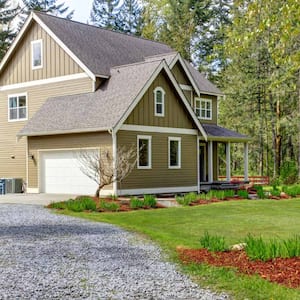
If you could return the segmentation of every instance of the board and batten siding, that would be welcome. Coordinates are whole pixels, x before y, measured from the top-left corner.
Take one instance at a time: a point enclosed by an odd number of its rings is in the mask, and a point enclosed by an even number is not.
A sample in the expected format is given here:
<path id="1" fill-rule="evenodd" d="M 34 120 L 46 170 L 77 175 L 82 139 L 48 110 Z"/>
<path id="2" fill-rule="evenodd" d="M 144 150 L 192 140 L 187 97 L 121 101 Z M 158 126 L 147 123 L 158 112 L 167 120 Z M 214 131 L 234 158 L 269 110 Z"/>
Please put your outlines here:
<path id="1" fill-rule="evenodd" d="M 154 126 L 163 127 L 181 128 L 190 129 L 195 129 L 196 127 L 189 115 L 182 101 L 164 72 L 163 70 L 153 82 L 142 98 L 129 116 L 125 122 L 125 124 L 136 125 Z M 155 116 L 154 109 L 154 91 L 156 87 L 162 87 L 165 92 L 165 116 L 161 117 Z"/>
<path id="2" fill-rule="evenodd" d="M 6 66 L 2 71 L 0 77 L 0 86 L 10 85 L 19 83 L 45 79 L 63 76 L 75 74 L 84 72 L 79 66 L 56 42 L 33 20 L 29 29 L 20 42 L 18 46 L 15 50 Z M 31 51 L 31 42 L 35 40 L 41 40 L 43 41 L 42 45 L 43 67 L 38 69 L 32 70 Z"/>
<path id="3" fill-rule="evenodd" d="M 78 150 L 86 148 L 100 148 L 100 150 L 104 148 L 112 152 L 112 139 L 111 135 L 107 132 L 94 132 L 90 133 L 85 133 L 57 135 L 48 136 L 32 137 L 28 137 L 28 144 L 29 154 L 34 156 L 34 159 L 29 159 L 28 164 L 28 171 L 29 175 L 28 186 L 30 188 L 38 188 L 39 168 L 39 153 L 44 150 L 45 151 Z M 112 186 L 105 186 L 105 189 L 111 190 Z"/>
<path id="4" fill-rule="evenodd" d="M 146 135 L 152 137 L 152 169 L 139 169 L 135 166 L 132 172 L 120 183 L 118 183 L 118 190 L 155 188 L 184 187 L 197 186 L 197 135 L 184 135 L 160 133 L 138 132 L 120 130 L 117 135 L 118 145 L 125 145 L 129 146 L 133 145 L 137 145 L 137 135 Z M 181 137 L 181 169 L 168 169 L 168 137 Z"/>
<path id="5" fill-rule="evenodd" d="M 82 79 L 70 80 L 62 82 L 33 86 L 28 88 L 12 89 L 13 90 L 0 91 L 0 134 L 1 138 L 0 151 L 0 178 L 19 177 L 26 181 L 26 138 L 24 137 L 17 141 L 17 134 L 25 125 L 27 121 L 20 121 L 8 122 L 8 95 L 27 93 L 28 113 L 28 117 L 31 118 L 34 114 L 48 98 L 58 96 L 77 94 L 91 92 L 92 86 L 90 78 L 82 78 Z"/>

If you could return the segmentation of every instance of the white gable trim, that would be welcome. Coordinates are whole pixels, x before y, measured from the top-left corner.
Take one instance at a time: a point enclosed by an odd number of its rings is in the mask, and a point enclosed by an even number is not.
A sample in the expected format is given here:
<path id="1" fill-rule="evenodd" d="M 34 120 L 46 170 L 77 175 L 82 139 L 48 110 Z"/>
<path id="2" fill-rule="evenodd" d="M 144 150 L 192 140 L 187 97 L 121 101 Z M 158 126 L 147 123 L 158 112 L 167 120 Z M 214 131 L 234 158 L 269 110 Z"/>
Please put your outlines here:
<path id="1" fill-rule="evenodd" d="M 88 69 L 76 55 L 62 42 L 43 22 L 36 14 L 32 13 L 33 14 L 33 18 L 55 41 L 76 63 L 87 73 L 89 77 L 95 81 L 96 80 L 96 76 Z"/>
<path id="2" fill-rule="evenodd" d="M 186 74 L 194 89 L 199 97 L 200 97 L 200 90 L 199 90 L 197 85 L 194 80 L 190 72 L 186 66 L 180 54 L 178 53 L 176 57 L 173 60 L 169 66 L 170 69 L 172 69 L 178 61 L 180 63 Z"/>
<path id="3" fill-rule="evenodd" d="M 50 30 L 34 12 L 32 12 L 28 18 L 11 46 L 2 61 L 0 65 L 0 73 L 8 61 L 13 52 L 26 31 L 33 20 L 37 22 L 54 40 L 79 66 L 86 72 L 91 79 L 95 81 L 96 77 L 80 60 L 59 38 Z"/>
<path id="4" fill-rule="evenodd" d="M 154 72 L 145 85 L 141 90 L 139 93 L 135 98 L 127 110 L 116 125 L 114 129 L 116 133 L 121 128 L 123 124 L 129 116 L 130 114 L 137 105 L 147 90 L 148 90 L 155 79 L 163 69 L 165 70 L 168 76 L 176 90 L 194 121 L 205 140 L 207 140 L 207 135 L 205 131 L 200 123 L 193 110 L 176 80 L 174 76 L 170 70 L 165 60 L 163 60 Z"/>

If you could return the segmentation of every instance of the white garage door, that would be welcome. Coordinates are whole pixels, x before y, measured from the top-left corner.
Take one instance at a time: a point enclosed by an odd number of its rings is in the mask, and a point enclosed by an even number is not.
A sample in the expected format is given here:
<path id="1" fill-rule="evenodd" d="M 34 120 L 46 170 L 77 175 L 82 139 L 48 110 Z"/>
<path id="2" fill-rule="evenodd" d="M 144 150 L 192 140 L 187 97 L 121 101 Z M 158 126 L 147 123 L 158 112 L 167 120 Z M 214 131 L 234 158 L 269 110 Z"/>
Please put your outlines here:
<path id="1" fill-rule="evenodd" d="M 78 151 L 50 151 L 48 152 L 41 152 L 40 160 L 41 164 L 40 169 L 40 173 L 41 191 L 45 193 L 68 194 L 91 195 L 95 193 L 97 186 L 95 182 L 85 175 L 84 175 L 80 169 L 80 164 L 78 161 Z"/>

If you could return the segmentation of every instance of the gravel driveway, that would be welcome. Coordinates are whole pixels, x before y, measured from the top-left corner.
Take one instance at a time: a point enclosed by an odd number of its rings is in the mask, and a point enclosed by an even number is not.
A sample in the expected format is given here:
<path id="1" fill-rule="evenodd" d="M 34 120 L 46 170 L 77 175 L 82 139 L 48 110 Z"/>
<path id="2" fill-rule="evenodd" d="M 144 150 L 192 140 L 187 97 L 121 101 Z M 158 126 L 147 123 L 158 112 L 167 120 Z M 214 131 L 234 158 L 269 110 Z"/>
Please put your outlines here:
<path id="1" fill-rule="evenodd" d="M 169 299 L 229 299 L 224 295 L 217 295 L 207 290 L 201 289 L 186 277 L 177 271 L 174 265 L 165 261 L 158 247 L 136 235 L 107 224 L 92 222 L 54 214 L 40 206 L 30 205 L 0 204 L 0 299 Z"/>

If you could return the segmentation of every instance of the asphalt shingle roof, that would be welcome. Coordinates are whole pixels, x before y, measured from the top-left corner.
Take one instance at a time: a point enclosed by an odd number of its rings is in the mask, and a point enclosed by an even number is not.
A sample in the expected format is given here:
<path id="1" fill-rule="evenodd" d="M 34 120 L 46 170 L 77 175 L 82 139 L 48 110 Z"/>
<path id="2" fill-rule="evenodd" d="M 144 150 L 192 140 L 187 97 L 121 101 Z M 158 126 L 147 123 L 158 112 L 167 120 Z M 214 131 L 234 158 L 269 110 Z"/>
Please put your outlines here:
<path id="1" fill-rule="evenodd" d="M 247 136 L 231 130 L 225 128 L 214 124 L 202 124 L 202 126 L 207 134 L 208 137 L 215 138 L 230 138 L 244 140 L 242 139 L 249 140 L 249 136 L 248 138 Z"/>
<path id="2" fill-rule="evenodd" d="M 89 25 L 45 14 L 46 13 L 34 12 L 42 21 L 95 75 L 110 75 L 110 69 L 115 66 L 130 64 L 143 61 L 145 57 L 166 53 L 175 52 L 170 47 L 164 44 L 141 38 Z"/>
<path id="3" fill-rule="evenodd" d="M 28 122 L 19 133 L 18 136 L 35 135 L 40 135 L 70 132 L 95 131 L 106 130 L 115 126 L 144 87 L 151 76 L 163 61 L 159 61 L 145 62 L 137 64 L 114 68 L 111 69 L 111 78 L 94 93 L 82 94 L 49 98 L 40 109 Z"/>

